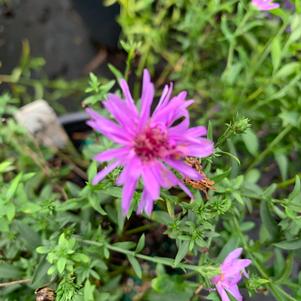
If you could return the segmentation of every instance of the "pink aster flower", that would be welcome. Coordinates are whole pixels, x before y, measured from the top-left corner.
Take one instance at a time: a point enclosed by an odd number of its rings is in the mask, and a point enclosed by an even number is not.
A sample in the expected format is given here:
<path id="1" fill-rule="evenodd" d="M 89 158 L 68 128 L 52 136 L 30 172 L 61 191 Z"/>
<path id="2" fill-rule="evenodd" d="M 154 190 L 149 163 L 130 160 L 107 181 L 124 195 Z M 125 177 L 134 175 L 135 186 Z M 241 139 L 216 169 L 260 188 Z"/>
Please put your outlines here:
<path id="1" fill-rule="evenodd" d="M 138 209 L 138 213 L 144 212 L 151 214 L 154 201 L 159 198 L 161 187 L 168 189 L 173 186 L 178 186 L 188 195 L 192 198 L 192 194 L 179 178 L 173 173 L 172 169 L 187 177 L 198 180 L 202 177 L 195 170 L 184 162 L 185 156 L 206 157 L 213 153 L 213 143 L 204 137 L 207 132 L 205 127 L 201 126 L 189 128 L 189 116 L 187 108 L 194 100 L 186 100 L 186 92 L 182 92 L 172 98 L 172 84 L 165 86 L 161 96 L 153 112 L 151 114 L 154 94 L 154 86 L 151 82 L 149 72 L 144 70 L 140 110 L 136 106 L 125 80 L 119 81 L 124 96 L 124 100 L 115 94 L 109 94 L 107 100 L 103 102 L 104 106 L 114 118 L 116 122 L 106 119 L 91 109 L 86 110 L 92 119 L 88 123 L 91 127 L 116 143 L 118 147 L 110 149 L 96 155 L 95 160 L 100 162 L 111 161 L 108 166 L 98 173 L 93 180 L 93 184 L 96 184 L 117 167 L 122 165 L 123 169 L 116 183 L 123 186 L 122 195 L 122 208 L 124 215 L 128 212 L 134 192 L 139 181 L 143 182 L 144 187 Z"/>
<path id="2" fill-rule="evenodd" d="M 272 10 L 278 8 L 280 5 L 277 3 L 273 3 L 273 0 L 252 0 L 252 4 L 259 10 L 264 11 Z"/>
<path id="3" fill-rule="evenodd" d="M 240 281 L 243 275 L 248 278 L 248 275 L 244 269 L 251 264 L 251 260 L 247 259 L 239 259 L 240 256 L 243 250 L 242 248 L 237 248 L 228 254 L 224 261 L 220 266 L 221 274 L 216 276 L 212 279 L 212 283 L 215 285 L 218 292 L 220 296 L 222 301 L 231 301 L 227 293 L 229 293 L 238 301 L 242 301 L 243 299 L 240 293 L 237 285 Z"/>

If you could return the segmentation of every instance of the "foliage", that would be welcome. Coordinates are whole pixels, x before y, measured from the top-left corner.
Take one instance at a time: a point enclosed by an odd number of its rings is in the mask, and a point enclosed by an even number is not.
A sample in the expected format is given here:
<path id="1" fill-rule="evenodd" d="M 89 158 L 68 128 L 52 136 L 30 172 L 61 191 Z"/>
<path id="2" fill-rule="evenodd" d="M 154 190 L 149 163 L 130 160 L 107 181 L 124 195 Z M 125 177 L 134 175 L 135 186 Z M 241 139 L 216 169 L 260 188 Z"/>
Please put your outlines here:
<path id="1" fill-rule="evenodd" d="M 137 216 L 133 212 L 141 195 L 142 187 L 137 190 L 128 217 L 123 217 L 121 210 L 121 188 L 114 184 L 120 172 L 119 168 L 95 187 L 91 183 L 98 167 L 90 159 L 100 151 L 110 148 L 112 143 L 94 134 L 87 136 L 84 144 L 78 152 L 68 149 L 58 151 L 41 146 L 14 121 L 13 115 L 19 106 L 32 100 L 28 87 L 35 87 L 35 98 L 51 96 L 53 101 L 76 92 L 86 91 L 85 104 L 102 111 L 100 104 L 114 84 L 93 74 L 85 82 L 50 81 L 44 78 L 34 79 L 33 73 L 43 65 L 43 60 L 30 58 L 28 44 L 24 42 L 21 62 L 10 75 L 0 75 L 0 81 L 10 84 L 11 89 L 0 96 L 0 261 L 0 300 L 33 300 L 34 289 L 46 286 L 56 289 L 57 301 L 158 300 L 220 300 L 211 282 L 212 277 L 220 272 L 219 265 L 230 251 L 238 247 L 243 247 L 245 257 L 253 260 L 249 270 L 250 278 L 242 283 L 251 298 L 258 294 L 269 294 L 277 301 L 298 301 L 301 297 L 300 251 L 301 247 L 300 159 L 300 126 L 301 100 L 300 95 L 301 5 L 295 0 L 295 11 L 280 9 L 265 14 L 252 8 L 248 1 L 216 0 L 202 1 L 150 0 L 120 1 L 121 11 L 119 20 L 122 26 L 124 38 L 122 45 L 128 56 L 124 77 L 129 77 L 137 67 L 137 78 L 145 66 L 152 68 L 157 77 L 157 87 L 170 80 L 175 81 L 175 88 L 179 90 L 185 88 L 196 101 L 191 110 L 195 124 L 208 124 L 208 138 L 215 142 L 215 153 L 201 162 L 204 174 L 216 184 L 207 194 L 194 190 L 195 199 L 193 203 L 177 189 L 163 191 L 151 216 Z M 111 65 L 112 72 L 118 80 L 122 74 Z M 138 83 L 133 90 L 140 91 Z M 50 90 L 44 90 L 45 85 L 49 85 Z"/>

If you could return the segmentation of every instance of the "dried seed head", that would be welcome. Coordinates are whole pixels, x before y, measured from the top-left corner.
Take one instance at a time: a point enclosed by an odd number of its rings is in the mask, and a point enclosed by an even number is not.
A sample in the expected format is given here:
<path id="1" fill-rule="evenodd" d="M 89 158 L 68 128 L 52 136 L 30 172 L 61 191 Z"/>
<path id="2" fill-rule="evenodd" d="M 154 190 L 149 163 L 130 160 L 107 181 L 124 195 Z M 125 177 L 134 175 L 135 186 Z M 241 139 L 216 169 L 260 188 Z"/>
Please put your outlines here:
<path id="1" fill-rule="evenodd" d="M 195 180 L 188 178 L 189 177 L 184 178 L 184 182 L 192 187 L 201 191 L 205 194 L 206 199 L 208 199 L 208 191 L 210 190 L 214 190 L 213 184 L 214 186 L 215 182 L 209 179 L 203 171 L 202 167 L 199 160 L 197 158 L 191 157 L 185 157 L 185 162 L 197 171 L 203 178 L 200 180 Z"/>
<path id="2" fill-rule="evenodd" d="M 36 301 L 55 301 L 55 291 L 52 289 L 48 287 L 43 287 L 41 288 L 40 288 L 35 291 L 36 297 Z"/>

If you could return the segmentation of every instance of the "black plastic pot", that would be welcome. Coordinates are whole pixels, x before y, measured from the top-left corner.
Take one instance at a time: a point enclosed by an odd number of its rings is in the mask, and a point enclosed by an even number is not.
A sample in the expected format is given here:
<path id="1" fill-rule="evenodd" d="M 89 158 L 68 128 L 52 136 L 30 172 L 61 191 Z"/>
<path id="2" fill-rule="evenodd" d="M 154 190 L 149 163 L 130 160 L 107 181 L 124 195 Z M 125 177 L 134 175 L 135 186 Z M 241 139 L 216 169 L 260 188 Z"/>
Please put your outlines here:
<path id="1" fill-rule="evenodd" d="M 101 0 L 72 0 L 75 9 L 82 18 L 84 22 L 90 33 L 92 40 L 97 43 L 110 48 L 117 48 L 118 42 L 119 37 L 121 29 L 116 21 L 116 19 L 119 14 L 120 8 L 118 4 L 113 5 L 108 7 L 103 5 Z"/>
<path id="2" fill-rule="evenodd" d="M 77 113 L 72 113 L 66 114 L 60 117 L 59 120 L 69 137 L 72 142 L 76 148 L 76 149 L 80 149 L 81 146 L 85 143 L 87 135 L 91 132 L 91 129 L 86 123 L 88 119 L 88 115 L 86 113 L 82 112 L 75 112 Z"/>

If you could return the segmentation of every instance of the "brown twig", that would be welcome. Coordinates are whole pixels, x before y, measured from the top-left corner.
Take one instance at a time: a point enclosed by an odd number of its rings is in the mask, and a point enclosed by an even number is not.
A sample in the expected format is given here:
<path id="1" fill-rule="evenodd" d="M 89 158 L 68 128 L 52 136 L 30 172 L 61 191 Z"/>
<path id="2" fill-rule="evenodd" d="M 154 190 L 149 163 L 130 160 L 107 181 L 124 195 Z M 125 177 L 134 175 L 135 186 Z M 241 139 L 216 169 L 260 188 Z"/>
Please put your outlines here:
<path id="1" fill-rule="evenodd" d="M 8 282 L 0 283 L 0 288 L 3 287 L 5 287 L 13 285 L 20 284 L 30 283 L 31 281 L 31 279 L 24 279 L 20 280 L 17 280 Z"/>

